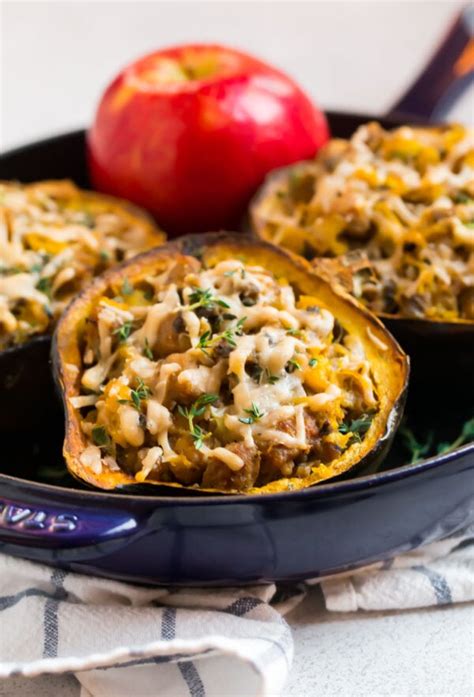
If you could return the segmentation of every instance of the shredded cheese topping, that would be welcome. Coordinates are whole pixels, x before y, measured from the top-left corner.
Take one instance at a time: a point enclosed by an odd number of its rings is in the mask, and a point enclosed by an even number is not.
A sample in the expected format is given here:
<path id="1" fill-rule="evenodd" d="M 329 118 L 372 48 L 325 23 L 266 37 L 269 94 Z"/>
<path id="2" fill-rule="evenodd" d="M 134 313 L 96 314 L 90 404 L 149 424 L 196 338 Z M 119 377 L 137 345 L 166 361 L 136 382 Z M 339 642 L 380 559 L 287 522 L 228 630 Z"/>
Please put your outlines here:
<path id="1" fill-rule="evenodd" d="M 97 467 L 99 451 L 101 468 L 120 468 L 138 481 L 152 480 L 222 490 L 244 490 L 288 476 L 305 477 L 313 466 L 329 463 L 364 438 L 379 407 L 377 391 L 361 339 L 347 332 L 332 312 L 313 297 L 300 296 L 285 279 L 276 279 L 270 271 L 231 259 L 207 268 L 193 258 L 188 265 L 174 266 L 158 276 L 149 274 L 112 288 L 97 300 L 80 338 L 83 363 L 80 379 L 82 394 L 71 397 L 71 403 L 81 414 L 81 427 L 88 444 L 80 457 L 83 467 Z"/>
<path id="2" fill-rule="evenodd" d="M 342 257 L 347 272 L 341 275 L 353 294 L 375 312 L 450 321 L 461 319 L 474 320 L 474 130 L 458 125 L 433 128 L 414 128 L 406 126 L 385 132 L 376 122 L 359 128 L 350 141 L 333 140 L 319 152 L 315 161 L 296 165 L 288 175 L 275 180 L 253 208 L 254 225 L 263 237 L 312 259 L 316 257 Z M 330 275 L 338 272 L 338 265 L 315 263 Z"/>
<path id="3" fill-rule="evenodd" d="M 0 350 L 25 341 L 33 335 L 46 333 L 52 330 L 56 320 L 68 302 L 90 279 L 110 266 L 161 242 L 162 238 L 146 218 L 141 218 L 120 202 L 100 195 L 81 191 L 68 180 L 24 185 L 8 182 L 0 182 Z"/>

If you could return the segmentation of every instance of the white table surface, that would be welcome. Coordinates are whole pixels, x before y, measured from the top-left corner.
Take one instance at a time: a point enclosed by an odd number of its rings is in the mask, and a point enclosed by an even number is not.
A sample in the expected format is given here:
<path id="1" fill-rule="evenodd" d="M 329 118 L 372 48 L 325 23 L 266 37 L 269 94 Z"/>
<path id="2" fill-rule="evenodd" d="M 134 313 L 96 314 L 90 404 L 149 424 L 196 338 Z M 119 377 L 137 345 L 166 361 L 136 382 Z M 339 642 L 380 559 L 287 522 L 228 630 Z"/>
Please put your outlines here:
<path id="1" fill-rule="evenodd" d="M 158 46 L 193 40 L 225 42 L 255 53 L 292 73 L 323 107 L 381 113 L 394 101 L 421 66 L 460 2 L 193 2 L 61 2 L 4 2 L 0 9 L 0 144 L 3 149 L 36 138 L 88 124 L 101 91 L 120 66 Z M 306 600 L 288 617 L 295 634 L 295 662 L 284 697 L 396 697 L 471 697 L 474 693 L 474 609 L 472 605 L 395 613 L 334 614 L 325 611 L 319 591 L 313 588 Z M 14 679 L 0 683 L 0 697 L 77 697 L 76 679 L 47 677 L 33 680 Z M 473 122 L 473 92 L 458 103 L 452 115 L 455 120 Z"/>

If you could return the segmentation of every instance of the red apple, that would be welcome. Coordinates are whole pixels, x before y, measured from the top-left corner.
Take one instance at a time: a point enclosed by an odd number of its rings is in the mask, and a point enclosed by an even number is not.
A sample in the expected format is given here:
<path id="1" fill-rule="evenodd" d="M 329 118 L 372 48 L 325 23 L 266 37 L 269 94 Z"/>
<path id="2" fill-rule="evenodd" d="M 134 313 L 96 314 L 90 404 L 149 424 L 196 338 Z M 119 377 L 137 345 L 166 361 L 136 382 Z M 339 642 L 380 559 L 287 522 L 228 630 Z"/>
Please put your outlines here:
<path id="1" fill-rule="evenodd" d="M 242 215 L 250 198 L 270 170 L 313 156 L 329 137 L 326 118 L 294 81 L 280 71 L 247 54 L 220 45 L 184 45 L 155 52 L 129 65 L 117 76 L 104 93 L 88 137 L 88 150 L 91 180 L 98 190 L 129 199 L 151 211 L 164 229 L 172 235 L 234 226 Z"/>

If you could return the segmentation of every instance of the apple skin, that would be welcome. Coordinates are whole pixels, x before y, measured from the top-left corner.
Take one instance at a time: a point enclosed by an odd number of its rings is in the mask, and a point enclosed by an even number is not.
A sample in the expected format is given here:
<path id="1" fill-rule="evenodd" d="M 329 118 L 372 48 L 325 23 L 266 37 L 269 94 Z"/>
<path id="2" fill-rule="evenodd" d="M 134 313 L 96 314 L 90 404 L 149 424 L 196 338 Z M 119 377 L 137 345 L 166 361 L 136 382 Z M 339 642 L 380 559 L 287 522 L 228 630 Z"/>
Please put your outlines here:
<path id="1" fill-rule="evenodd" d="M 269 171 L 312 156 L 328 140 L 329 132 L 326 118 L 293 80 L 278 70 L 244 53 L 220 45 L 194 44 L 157 51 L 129 65 L 116 77 L 104 93 L 88 136 L 88 158 L 91 180 L 97 190 L 125 198 L 149 210 L 170 236 L 186 233 L 231 228 L 239 223 L 250 199 Z M 154 66 L 164 59 L 179 62 L 204 60 L 209 54 L 218 64 L 214 71 L 200 78 L 180 81 L 154 79 Z"/>

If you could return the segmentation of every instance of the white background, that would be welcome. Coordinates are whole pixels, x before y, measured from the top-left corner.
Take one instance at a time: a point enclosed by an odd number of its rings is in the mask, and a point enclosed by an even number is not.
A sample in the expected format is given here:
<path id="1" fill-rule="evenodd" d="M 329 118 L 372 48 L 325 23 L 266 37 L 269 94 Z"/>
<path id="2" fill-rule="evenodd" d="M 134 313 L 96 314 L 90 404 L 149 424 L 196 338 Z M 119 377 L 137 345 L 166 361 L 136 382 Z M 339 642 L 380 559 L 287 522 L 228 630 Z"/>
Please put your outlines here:
<path id="1" fill-rule="evenodd" d="M 184 41 L 215 41 L 246 49 L 279 66 L 296 77 L 323 107 L 383 113 L 421 68 L 459 4 L 455 2 L 132 2 L 1 2 L 0 131 L 2 149 L 33 139 L 89 123 L 100 93 L 119 68 L 132 59 L 157 47 Z M 396 697 L 469 697 L 474 693 L 472 655 L 474 640 L 474 615 L 472 607 L 444 608 L 398 613 L 360 613 L 356 615 L 335 615 L 324 611 L 317 589 L 290 618 L 295 638 L 295 665 L 284 697 Z M 7 697 L 67 697 L 77 694 L 73 678 L 46 678 L 34 681 L 14 680 L 0 685 L 0 695 Z M 458 105 L 452 117 L 473 122 L 472 93 Z"/>
<path id="2" fill-rule="evenodd" d="M 385 2 L 379 1 L 327 2 L 142 2 L 26 2 L 1 0 L 1 99 L 0 146 L 6 148 L 40 136 L 89 124 L 102 90 L 121 67 L 131 60 L 160 46 L 186 41 L 213 41 L 230 44 L 252 52 L 282 68 L 298 79 L 323 107 L 381 113 L 390 106 L 422 67 L 461 2 Z M 458 119 L 474 121 L 472 94 L 470 103 L 466 96 L 453 116 Z"/>

